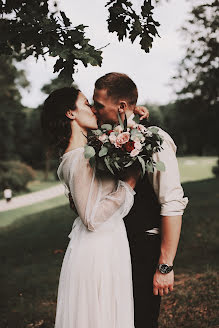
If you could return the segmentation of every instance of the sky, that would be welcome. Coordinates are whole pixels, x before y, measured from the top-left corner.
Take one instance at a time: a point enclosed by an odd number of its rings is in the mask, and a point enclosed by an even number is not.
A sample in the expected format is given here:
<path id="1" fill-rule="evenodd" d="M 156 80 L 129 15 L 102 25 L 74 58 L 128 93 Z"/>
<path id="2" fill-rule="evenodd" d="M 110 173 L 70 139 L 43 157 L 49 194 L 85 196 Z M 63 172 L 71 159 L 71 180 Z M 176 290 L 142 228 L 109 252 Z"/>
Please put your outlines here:
<path id="1" fill-rule="evenodd" d="M 179 30 L 188 16 L 188 12 L 190 8 L 189 1 L 185 0 L 170 0 L 167 2 L 163 0 L 161 5 L 154 8 L 154 19 L 158 21 L 162 25 L 158 28 L 158 32 L 161 38 L 156 37 L 149 54 L 144 52 L 140 47 L 137 40 L 133 44 L 127 39 L 121 42 L 118 41 L 116 35 L 108 32 L 106 20 L 108 16 L 108 11 L 104 6 L 107 1 L 101 0 L 58 0 L 59 8 L 65 11 L 66 15 L 70 18 L 74 26 L 81 24 L 88 25 L 86 29 L 86 36 L 92 40 L 89 42 L 97 48 L 104 47 L 109 43 L 109 45 L 103 49 L 103 62 L 101 67 L 89 65 L 86 69 L 82 64 L 77 65 L 78 70 L 74 77 L 75 82 L 90 101 L 92 100 L 94 85 L 95 81 L 101 76 L 109 72 L 120 72 L 128 74 L 134 81 L 138 88 L 139 95 L 138 104 L 152 103 L 161 104 L 165 104 L 175 99 L 175 94 L 173 89 L 169 84 L 171 78 L 177 71 L 177 65 L 183 57 L 185 53 L 185 42 Z M 35 107 L 42 103 L 47 96 L 40 91 L 42 86 L 57 76 L 53 71 L 54 58 L 48 57 L 45 62 L 42 58 L 36 62 L 35 58 L 31 57 L 18 65 L 25 70 L 27 77 L 31 84 L 28 91 L 21 90 L 23 105 L 30 107 Z M 144 0 L 132 0 L 136 10 L 139 11 Z"/>

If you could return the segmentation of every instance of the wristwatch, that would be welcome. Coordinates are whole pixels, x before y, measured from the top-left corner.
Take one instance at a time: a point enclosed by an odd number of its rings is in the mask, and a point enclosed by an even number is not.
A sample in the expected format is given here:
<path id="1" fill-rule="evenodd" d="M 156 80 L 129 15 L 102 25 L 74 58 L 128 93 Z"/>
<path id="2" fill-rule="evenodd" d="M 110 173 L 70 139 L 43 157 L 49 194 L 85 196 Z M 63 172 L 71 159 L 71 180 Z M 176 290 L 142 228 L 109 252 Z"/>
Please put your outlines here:
<path id="1" fill-rule="evenodd" d="M 173 270 L 173 266 L 169 266 L 168 264 L 158 264 L 157 269 L 158 267 L 158 269 L 162 274 L 166 274 L 172 271 Z"/>

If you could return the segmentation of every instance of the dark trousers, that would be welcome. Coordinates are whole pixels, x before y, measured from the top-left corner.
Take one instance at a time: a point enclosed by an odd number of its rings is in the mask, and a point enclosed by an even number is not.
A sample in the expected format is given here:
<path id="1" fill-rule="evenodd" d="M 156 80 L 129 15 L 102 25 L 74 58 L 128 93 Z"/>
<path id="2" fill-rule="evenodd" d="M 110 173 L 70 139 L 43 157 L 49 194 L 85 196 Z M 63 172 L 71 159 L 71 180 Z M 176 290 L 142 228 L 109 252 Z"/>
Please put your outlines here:
<path id="1" fill-rule="evenodd" d="M 160 242 L 161 240 L 160 235 L 148 235 L 145 231 L 140 233 L 135 233 L 130 236 L 128 235 L 129 240 L 132 264 L 133 289 L 134 297 L 135 323 L 135 328 L 158 328 L 158 320 L 160 308 L 161 296 L 153 294 L 153 276 L 156 270 L 160 254 Z"/>

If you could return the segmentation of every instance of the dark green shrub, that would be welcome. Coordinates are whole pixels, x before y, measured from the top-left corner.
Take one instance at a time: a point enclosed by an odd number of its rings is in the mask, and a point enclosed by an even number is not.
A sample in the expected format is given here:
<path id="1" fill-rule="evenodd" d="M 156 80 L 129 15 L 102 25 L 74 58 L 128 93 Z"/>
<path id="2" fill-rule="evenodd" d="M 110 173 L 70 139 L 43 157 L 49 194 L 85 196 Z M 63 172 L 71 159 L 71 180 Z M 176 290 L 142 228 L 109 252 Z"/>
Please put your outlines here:
<path id="1" fill-rule="evenodd" d="M 212 168 L 212 170 L 213 174 L 217 177 L 219 177 L 219 158 L 217 161 L 217 165 Z"/>
<path id="2" fill-rule="evenodd" d="M 36 175 L 35 171 L 31 167 L 26 164 L 19 161 L 0 161 L 0 190 L 4 190 L 7 186 L 11 188 L 12 190 L 17 191 L 25 190 L 28 182 L 34 180 L 36 176 Z"/>

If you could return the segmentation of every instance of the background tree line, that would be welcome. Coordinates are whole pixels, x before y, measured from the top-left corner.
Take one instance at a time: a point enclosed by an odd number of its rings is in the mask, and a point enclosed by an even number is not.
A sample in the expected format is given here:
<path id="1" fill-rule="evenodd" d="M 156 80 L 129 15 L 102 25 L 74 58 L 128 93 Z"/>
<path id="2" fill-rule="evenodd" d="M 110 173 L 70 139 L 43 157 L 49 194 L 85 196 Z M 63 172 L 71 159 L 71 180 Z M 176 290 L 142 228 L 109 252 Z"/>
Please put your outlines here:
<path id="1" fill-rule="evenodd" d="M 0 7 L 1 14 L 0 23 L 1 38 L 0 43 L 0 161 L 18 160 L 27 164 L 34 168 L 49 170 L 47 154 L 43 146 L 44 142 L 40 130 L 40 112 L 42 105 L 36 108 L 25 108 L 21 103 L 20 87 L 26 88 L 29 84 L 25 76 L 25 72 L 17 68 L 16 62 L 31 56 L 39 57 L 47 54 L 57 58 L 54 68 L 54 72 L 59 72 L 59 76 L 43 87 L 42 91 L 46 94 L 57 88 L 71 84 L 76 66 L 79 60 L 85 65 L 101 65 L 102 59 L 102 49 L 95 49 L 85 37 L 83 25 L 74 27 L 63 11 L 58 11 L 56 2 L 53 3 L 53 8 L 49 9 L 47 0 L 38 2 L 34 1 L 18 0 L 12 2 L 0 0 Z M 178 73 L 173 78 L 171 84 L 177 95 L 177 100 L 166 105 L 144 104 L 149 108 L 151 124 L 157 125 L 170 133 L 178 146 L 178 155 L 219 155 L 219 133 L 218 124 L 219 120 L 218 101 L 219 51 L 217 31 L 219 20 L 219 1 L 208 1 L 202 0 L 198 5 L 194 5 L 189 18 L 182 28 L 182 32 L 186 37 L 186 49 L 185 56 L 178 66 Z M 150 1 L 144 1 L 141 8 L 141 14 L 137 15 L 133 9 L 131 2 L 124 0 L 106 2 L 109 11 L 108 26 L 109 32 L 116 32 L 119 40 L 128 38 L 133 42 L 138 38 L 143 51 L 149 52 L 153 44 L 154 38 L 158 36 L 157 28 L 160 24 L 153 19 L 153 7 Z M 52 166 L 56 167 L 56 160 Z"/>

